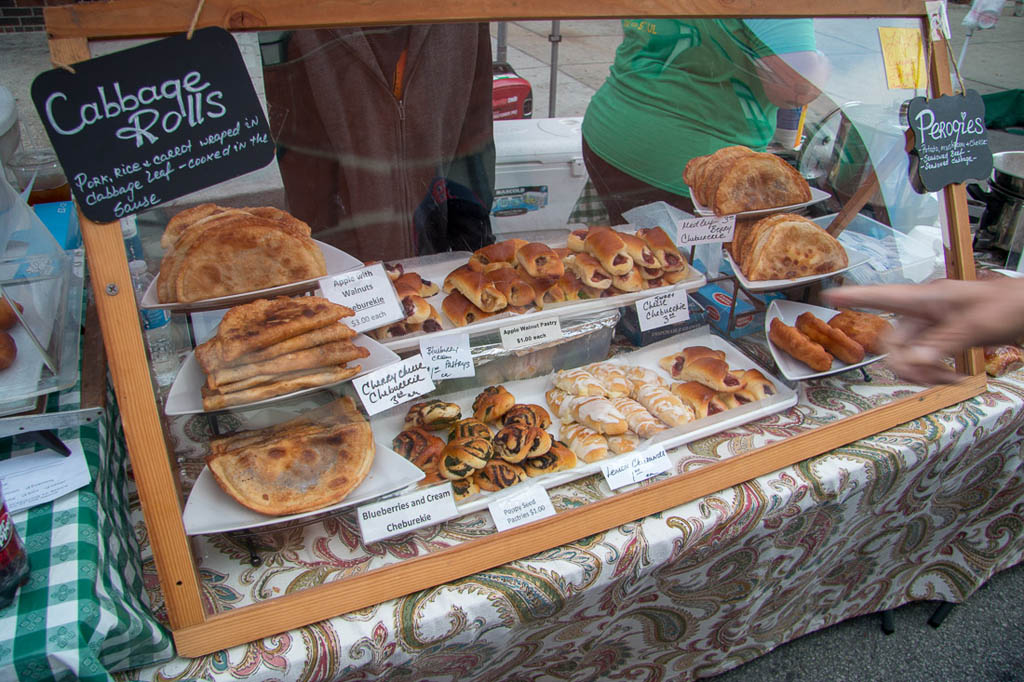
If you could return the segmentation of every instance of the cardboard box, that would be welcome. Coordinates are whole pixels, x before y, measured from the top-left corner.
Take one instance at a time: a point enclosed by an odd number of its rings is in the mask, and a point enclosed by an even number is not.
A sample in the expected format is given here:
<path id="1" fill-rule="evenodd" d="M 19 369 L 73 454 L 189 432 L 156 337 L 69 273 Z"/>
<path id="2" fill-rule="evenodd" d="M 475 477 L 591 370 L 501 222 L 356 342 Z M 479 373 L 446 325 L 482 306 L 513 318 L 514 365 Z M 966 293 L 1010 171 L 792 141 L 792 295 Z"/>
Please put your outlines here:
<path id="1" fill-rule="evenodd" d="M 708 323 L 724 334 L 733 338 L 737 338 L 763 329 L 765 315 L 763 309 L 759 311 L 750 301 L 754 300 L 763 303 L 765 308 L 770 301 L 776 298 L 785 298 L 782 294 L 775 292 L 766 293 L 755 296 L 739 289 L 739 297 L 735 309 L 735 324 L 732 330 L 728 331 L 730 312 L 732 301 L 732 293 L 713 283 L 704 286 L 694 293 L 694 298 L 705 307 Z"/>
<path id="2" fill-rule="evenodd" d="M 637 346 L 644 346 L 683 332 L 702 326 L 708 323 L 704 306 L 695 300 L 693 296 L 688 296 L 689 319 L 685 322 L 642 331 L 640 327 L 635 303 L 622 307 L 622 317 L 616 330 L 627 338 L 631 343 Z"/>

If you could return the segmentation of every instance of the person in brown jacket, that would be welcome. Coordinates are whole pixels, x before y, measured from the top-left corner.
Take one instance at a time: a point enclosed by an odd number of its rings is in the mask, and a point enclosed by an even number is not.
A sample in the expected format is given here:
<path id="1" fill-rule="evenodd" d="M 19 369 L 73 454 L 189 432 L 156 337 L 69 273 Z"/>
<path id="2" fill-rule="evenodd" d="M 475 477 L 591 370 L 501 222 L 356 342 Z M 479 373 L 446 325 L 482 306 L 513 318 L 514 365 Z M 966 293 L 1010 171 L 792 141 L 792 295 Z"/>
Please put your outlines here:
<path id="1" fill-rule="evenodd" d="M 488 217 L 493 195 L 495 159 L 491 107 L 492 70 L 490 40 L 487 24 L 448 24 L 387 27 L 300 30 L 289 35 L 284 63 L 265 67 L 270 128 L 278 147 L 278 158 L 290 212 L 312 226 L 314 237 L 364 260 L 390 260 L 447 250 L 474 250 L 493 241 Z"/>

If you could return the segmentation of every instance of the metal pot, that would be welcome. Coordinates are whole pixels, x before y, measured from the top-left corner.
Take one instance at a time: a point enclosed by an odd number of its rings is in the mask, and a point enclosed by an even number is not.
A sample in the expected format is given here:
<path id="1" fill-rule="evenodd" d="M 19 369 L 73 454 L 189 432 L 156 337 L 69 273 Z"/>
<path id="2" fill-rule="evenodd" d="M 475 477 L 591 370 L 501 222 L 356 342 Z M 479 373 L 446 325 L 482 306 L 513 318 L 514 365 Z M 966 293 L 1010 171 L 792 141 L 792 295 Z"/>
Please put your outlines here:
<path id="1" fill-rule="evenodd" d="M 990 184 L 1014 195 L 1024 196 L 1024 151 L 1006 151 L 993 154 L 993 170 Z"/>

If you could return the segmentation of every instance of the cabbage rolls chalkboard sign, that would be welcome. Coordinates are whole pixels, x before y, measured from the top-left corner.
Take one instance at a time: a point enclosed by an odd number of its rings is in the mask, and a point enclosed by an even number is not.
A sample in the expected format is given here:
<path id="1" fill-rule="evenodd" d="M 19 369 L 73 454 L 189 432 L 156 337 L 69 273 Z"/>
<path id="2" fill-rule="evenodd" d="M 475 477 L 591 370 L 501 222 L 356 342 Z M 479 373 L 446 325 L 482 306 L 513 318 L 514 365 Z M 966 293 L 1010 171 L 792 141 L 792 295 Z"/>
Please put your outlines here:
<path id="1" fill-rule="evenodd" d="M 964 182 L 971 179 L 986 180 L 992 171 L 992 159 L 985 122 L 984 102 L 976 90 L 967 90 L 966 95 L 948 95 L 929 100 L 922 97 L 911 99 L 907 110 L 908 121 L 914 135 L 914 147 L 911 153 L 910 178 L 917 192 L 937 191 L 951 184 Z"/>
<path id="2" fill-rule="evenodd" d="M 74 73 L 59 68 L 40 74 L 32 84 L 32 98 L 84 215 L 95 222 L 110 222 L 266 166 L 274 158 L 274 146 L 264 114 L 237 45 L 229 33 L 216 27 L 197 30 L 189 40 L 182 34 L 73 65 Z"/>

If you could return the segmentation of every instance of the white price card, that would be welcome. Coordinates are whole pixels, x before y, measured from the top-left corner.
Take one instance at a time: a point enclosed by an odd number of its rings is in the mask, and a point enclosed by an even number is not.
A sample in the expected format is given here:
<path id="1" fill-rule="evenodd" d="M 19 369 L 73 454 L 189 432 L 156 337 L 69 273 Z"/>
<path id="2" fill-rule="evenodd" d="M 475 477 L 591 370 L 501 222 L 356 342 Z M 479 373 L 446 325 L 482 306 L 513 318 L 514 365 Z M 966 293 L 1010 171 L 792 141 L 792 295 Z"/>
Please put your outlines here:
<path id="1" fill-rule="evenodd" d="M 502 344 L 505 350 L 511 351 L 535 345 L 561 340 L 564 336 L 558 318 L 551 318 L 537 321 L 510 325 L 500 329 Z"/>
<path id="2" fill-rule="evenodd" d="M 677 243 L 683 246 L 702 243 L 723 242 L 732 241 L 735 229 L 736 215 L 722 217 L 714 216 L 707 216 L 680 220 L 676 220 L 678 238 Z"/>
<path id="3" fill-rule="evenodd" d="M 602 463 L 601 468 L 609 486 L 613 490 L 628 485 L 642 481 L 671 469 L 673 465 L 662 447 L 626 453 L 612 460 Z"/>
<path id="4" fill-rule="evenodd" d="M 429 369 L 433 380 L 467 377 L 475 376 L 475 368 L 472 357 L 468 332 L 461 333 L 446 335 L 420 340 L 420 349 L 424 362 Z"/>
<path id="5" fill-rule="evenodd" d="M 373 415 L 427 393 L 436 389 L 421 355 L 417 354 L 399 362 L 388 365 L 372 372 L 353 379 L 352 383 L 369 415 Z"/>
<path id="6" fill-rule="evenodd" d="M 669 325 L 687 321 L 689 317 L 689 313 L 687 291 L 677 289 L 640 300 L 635 303 L 638 320 L 641 331 L 646 331 Z"/>
<path id="7" fill-rule="evenodd" d="M 71 453 L 68 457 L 52 450 L 43 450 L 36 452 L 16 455 L 0 462 L 0 480 L 3 486 L 3 493 L 9 512 L 13 513 L 52 501 L 89 483 L 91 478 L 80 439 L 64 441 Z"/>
<path id="8" fill-rule="evenodd" d="M 459 515 L 456 505 L 451 483 L 446 483 L 419 489 L 403 495 L 363 505 L 357 508 L 357 516 L 364 543 L 371 543 L 420 528 L 432 526 Z"/>
<path id="9" fill-rule="evenodd" d="M 354 316 L 343 320 L 346 325 L 358 332 L 365 332 L 405 318 L 405 313 L 394 289 L 381 263 L 377 263 L 360 269 L 319 279 L 319 286 L 323 296 L 333 302 L 350 308 L 355 312 Z"/>
<path id="10" fill-rule="evenodd" d="M 498 531 L 503 531 L 550 516 L 554 515 L 555 511 L 546 490 L 538 485 L 532 485 L 522 491 L 509 496 L 500 498 L 490 503 L 488 507 Z"/>

